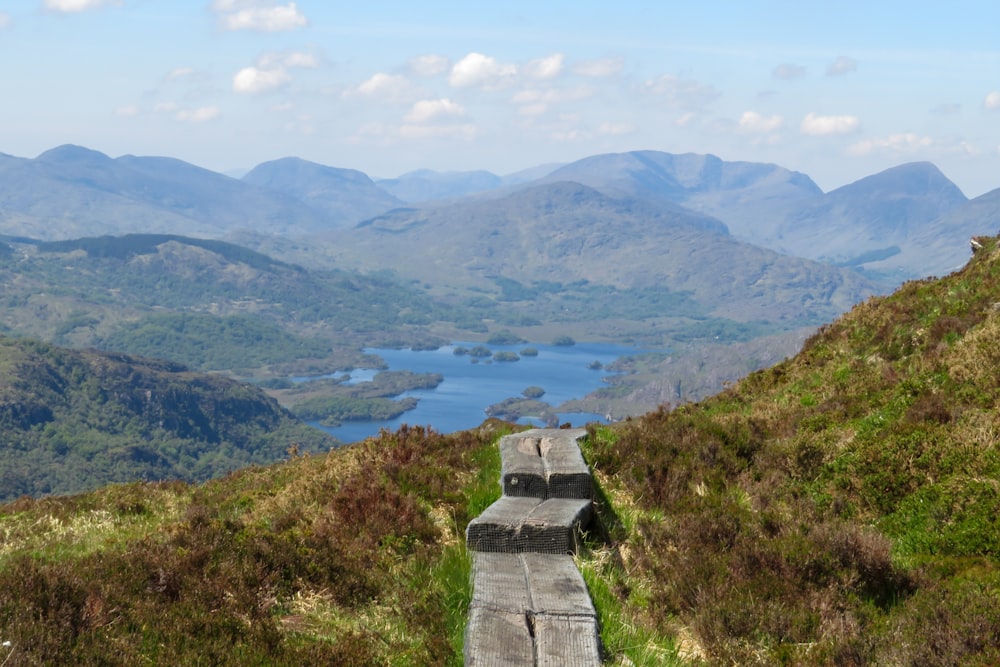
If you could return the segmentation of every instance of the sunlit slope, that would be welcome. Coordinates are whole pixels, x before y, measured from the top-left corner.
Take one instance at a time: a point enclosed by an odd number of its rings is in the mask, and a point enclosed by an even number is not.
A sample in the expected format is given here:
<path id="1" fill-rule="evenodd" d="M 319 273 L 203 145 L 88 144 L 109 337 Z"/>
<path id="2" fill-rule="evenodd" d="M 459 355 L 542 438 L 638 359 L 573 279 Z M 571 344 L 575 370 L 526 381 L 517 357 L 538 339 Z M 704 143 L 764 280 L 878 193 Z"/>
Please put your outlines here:
<path id="1" fill-rule="evenodd" d="M 626 569 L 645 582 L 648 622 L 666 632 L 685 631 L 689 649 L 724 663 L 787 661 L 796 664 L 994 664 L 1000 657 L 1000 412 L 1000 249 L 995 238 L 982 238 L 982 247 L 963 270 L 941 279 L 907 283 L 893 295 L 864 302 L 811 338 L 799 355 L 768 370 L 756 372 L 718 396 L 670 413 L 654 413 L 613 430 L 601 429 L 590 460 L 630 520 L 621 551 Z"/>

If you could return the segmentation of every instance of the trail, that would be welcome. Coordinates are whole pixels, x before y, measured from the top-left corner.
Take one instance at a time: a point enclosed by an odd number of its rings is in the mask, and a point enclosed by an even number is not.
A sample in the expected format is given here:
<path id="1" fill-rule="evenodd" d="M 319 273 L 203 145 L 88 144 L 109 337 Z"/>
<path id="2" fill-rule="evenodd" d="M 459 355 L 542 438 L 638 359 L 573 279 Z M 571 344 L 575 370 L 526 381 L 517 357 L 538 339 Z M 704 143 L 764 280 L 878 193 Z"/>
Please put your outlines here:
<path id="1" fill-rule="evenodd" d="M 500 439 L 502 497 L 468 525 L 466 537 L 468 546 L 473 552 L 473 592 L 465 638 L 465 667 L 538 666 L 585 667 L 601 665 L 599 630 L 595 611 L 583 579 L 573 559 L 592 512 L 592 479 L 577 442 L 587 432 L 583 429 L 534 429 Z"/>

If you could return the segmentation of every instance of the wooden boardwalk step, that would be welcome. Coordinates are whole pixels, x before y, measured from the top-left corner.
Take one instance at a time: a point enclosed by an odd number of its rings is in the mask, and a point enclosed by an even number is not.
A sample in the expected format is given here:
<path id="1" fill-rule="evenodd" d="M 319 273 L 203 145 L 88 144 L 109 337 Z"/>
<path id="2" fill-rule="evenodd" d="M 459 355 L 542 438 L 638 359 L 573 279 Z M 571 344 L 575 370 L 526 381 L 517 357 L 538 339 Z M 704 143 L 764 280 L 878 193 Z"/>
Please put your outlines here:
<path id="1" fill-rule="evenodd" d="M 517 553 L 532 552 L 556 554 L 576 553 L 583 531 L 589 523 L 592 509 L 590 500 L 556 498 L 544 500 L 536 498 L 502 496 L 479 516 L 469 522 L 466 533 L 468 548 L 475 551 Z"/>
<path id="2" fill-rule="evenodd" d="M 534 429 L 500 439 L 502 497 L 469 523 L 466 532 L 467 547 L 473 552 L 473 593 L 466 630 L 464 654 L 466 667 L 528 667 L 549 666 L 598 667 L 601 663 L 600 636 L 596 614 L 585 583 L 573 559 L 591 517 L 593 490 L 591 475 L 579 449 L 579 439 L 587 433 L 584 429 Z"/>
<path id="3" fill-rule="evenodd" d="M 533 553 L 512 554 L 500 553 L 476 553 L 474 557 L 474 585 L 465 642 L 465 666 L 524 665 L 571 665 L 585 667 L 601 665 L 599 631 L 595 612 L 584 581 L 571 556 Z"/>
<path id="4" fill-rule="evenodd" d="M 504 496 L 548 498 L 592 498 L 592 482 L 589 469 L 581 454 L 577 440 L 587 434 L 584 429 L 535 429 L 503 437 L 499 444 L 502 460 L 501 481 Z"/>

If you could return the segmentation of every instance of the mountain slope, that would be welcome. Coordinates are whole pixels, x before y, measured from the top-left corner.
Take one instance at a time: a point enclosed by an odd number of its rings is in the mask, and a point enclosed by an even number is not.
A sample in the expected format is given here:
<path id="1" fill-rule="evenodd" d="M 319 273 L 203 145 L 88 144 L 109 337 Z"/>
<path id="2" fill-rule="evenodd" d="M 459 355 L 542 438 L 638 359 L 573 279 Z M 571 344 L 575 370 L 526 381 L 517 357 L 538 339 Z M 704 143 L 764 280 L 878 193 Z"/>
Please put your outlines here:
<path id="1" fill-rule="evenodd" d="M 25 499 L 0 507 L 0 617 L 3 621 L 0 660 L 10 657 L 9 664 L 314 665 L 461 665 L 461 640 L 468 600 L 469 562 L 458 538 L 466 523 L 491 502 L 499 469 L 488 446 L 501 431 L 489 427 L 448 437 L 422 429 L 407 429 L 322 456 L 291 457 L 287 462 L 266 468 L 252 467 L 197 487 L 176 483 L 116 485 L 80 497 Z"/>
<path id="2" fill-rule="evenodd" d="M 328 220 L 328 227 L 334 228 L 347 226 L 401 205 L 402 201 L 374 183 L 369 177 L 360 171 L 329 167 L 297 158 L 290 157 L 263 163 L 254 168 L 242 178 L 243 182 L 291 197 L 314 209 Z"/>
<path id="3" fill-rule="evenodd" d="M 963 252 L 968 235 L 932 222 L 961 207 L 968 200 L 932 163 L 912 163 L 896 166 L 824 194 L 807 176 L 774 165 L 723 161 L 715 156 L 640 151 L 629 153 L 592 156 L 566 166 L 545 177 L 542 181 L 569 180 L 585 184 L 608 194 L 671 202 L 722 220 L 736 238 L 790 255 L 839 264 L 866 268 L 882 275 L 888 286 L 905 279 L 945 272 L 953 267 L 952 259 Z M 881 262 L 896 255 L 900 256 L 887 264 Z M 972 233 L 992 233 L 987 228 Z M 981 227 L 989 221 L 979 220 Z"/>
<path id="4" fill-rule="evenodd" d="M 176 479 L 201 480 L 253 463 L 268 463 L 280 459 L 292 444 L 311 452 L 328 450 L 336 441 L 303 425 L 259 390 L 222 377 L 192 373 L 177 364 L 92 351 L 72 351 L 25 339 L 0 338 L 0 421 L 5 435 L 0 450 L 0 500 L 26 495 L 76 492 L 103 484 L 141 479 Z"/>
<path id="5" fill-rule="evenodd" d="M 362 345 L 405 337 L 408 326 L 456 315 L 418 290 L 383 276 L 363 276 L 345 271 L 310 271 L 222 241 L 195 239 L 174 235 L 135 234 L 48 242 L 13 240 L 0 244 L 0 278 L 5 284 L 6 306 L 0 314 L 0 325 L 5 331 L 78 347 L 94 346 L 169 358 L 203 370 L 247 369 L 305 358 L 326 358 L 334 347 L 348 357 L 347 364 L 359 357 Z"/>
<path id="6" fill-rule="evenodd" d="M 465 196 L 502 187 L 503 180 L 498 176 L 487 171 L 449 172 L 439 172 L 427 169 L 408 173 L 392 179 L 382 179 L 377 182 L 379 186 L 404 202 L 414 203 Z"/>
<path id="7" fill-rule="evenodd" d="M 113 160 L 100 152 L 68 145 L 48 150 L 34 160 L 0 155 L 0 229 L 3 233 L 52 240 L 92 235 L 137 232 L 156 232 L 218 238 L 236 229 L 251 228 L 276 234 L 290 234 L 325 229 L 331 226 L 328 217 L 291 197 L 261 189 L 211 171 L 169 158 L 124 156 Z"/>
<path id="8" fill-rule="evenodd" d="M 869 264 L 881 258 L 906 251 L 912 262 L 922 262 L 935 273 L 941 271 L 941 265 L 933 253 L 927 253 L 923 244 L 915 242 L 917 236 L 926 235 L 931 222 L 968 201 L 959 189 L 931 163 L 909 163 L 892 168 L 829 192 L 818 201 L 790 215 L 780 226 L 772 243 L 778 243 L 791 254 L 847 264 Z M 952 235 L 943 239 L 964 251 L 966 239 Z M 911 277 L 926 274 L 913 271 Z"/>
<path id="9" fill-rule="evenodd" d="M 596 155 L 567 165 L 544 177 L 543 182 L 567 180 L 587 185 L 607 194 L 622 195 L 675 203 L 726 222 L 734 234 L 745 239 L 755 239 L 772 224 L 776 213 L 793 209 L 823 193 L 808 176 L 770 164 L 724 161 L 714 155 L 688 154 L 673 154 L 656 151 L 635 151 L 627 153 Z M 745 234 L 745 227 L 759 231 Z"/>
<path id="10" fill-rule="evenodd" d="M 996 234 L 1000 229 L 1000 188 L 951 208 L 911 235 L 913 241 L 897 255 L 867 265 L 871 270 L 892 273 L 900 273 L 914 266 L 922 266 L 927 274 L 945 274 L 958 269 L 964 264 L 969 252 L 968 240 L 975 236 Z"/>
<path id="11" fill-rule="evenodd" d="M 629 524 L 640 527 L 623 540 L 624 570 L 644 585 L 656 611 L 646 617 L 651 626 L 686 627 L 689 648 L 720 664 L 991 664 L 1000 660 L 1000 442 L 997 416 L 1000 405 L 1000 360 L 995 343 L 1000 331 L 1000 245 L 997 238 L 981 238 L 982 247 L 964 269 L 942 279 L 909 282 L 891 296 L 865 301 L 812 337 L 796 357 L 751 375 L 714 398 L 670 412 L 661 411 L 612 429 L 598 429 L 589 460 L 600 473 L 608 495 L 629 509 Z"/>
<path id="12" fill-rule="evenodd" d="M 784 256 L 734 240 L 719 221 L 669 204 L 655 204 L 632 198 L 615 199 L 579 184 L 562 182 L 522 189 L 496 200 L 462 202 L 443 207 L 395 211 L 373 219 L 327 241 L 326 249 L 339 262 L 368 270 L 390 266 L 409 277 L 450 286 L 486 285 L 496 276 L 524 283 L 535 281 L 565 284 L 581 281 L 624 289 L 665 289 L 694 296 L 709 312 L 736 319 L 767 319 L 828 318 L 871 292 L 863 279 L 842 270 Z"/>

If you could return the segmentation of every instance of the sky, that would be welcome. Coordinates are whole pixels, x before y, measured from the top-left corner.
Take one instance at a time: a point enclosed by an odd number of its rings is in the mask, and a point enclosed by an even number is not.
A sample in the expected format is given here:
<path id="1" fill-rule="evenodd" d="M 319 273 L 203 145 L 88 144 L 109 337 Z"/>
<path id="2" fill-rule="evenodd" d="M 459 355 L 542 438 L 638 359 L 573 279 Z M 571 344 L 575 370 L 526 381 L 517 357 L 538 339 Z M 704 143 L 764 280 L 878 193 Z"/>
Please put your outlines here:
<path id="1" fill-rule="evenodd" d="M 976 0 L 924 3 L 907 0 L 576 1 L 295 0 L 0 0 L 0 153 L 30 158 L 60 144 L 77 144 L 117 157 L 125 154 L 170 156 L 216 171 L 234 173 L 277 158 L 295 156 L 334 167 L 358 169 L 377 179 L 425 168 L 446 172 L 483 169 L 502 175 L 543 164 L 568 162 L 597 154 L 641 150 L 713 154 L 725 160 L 774 163 L 807 174 L 827 191 L 904 162 L 932 161 L 971 198 L 1000 187 L 1000 1 Z"/>

